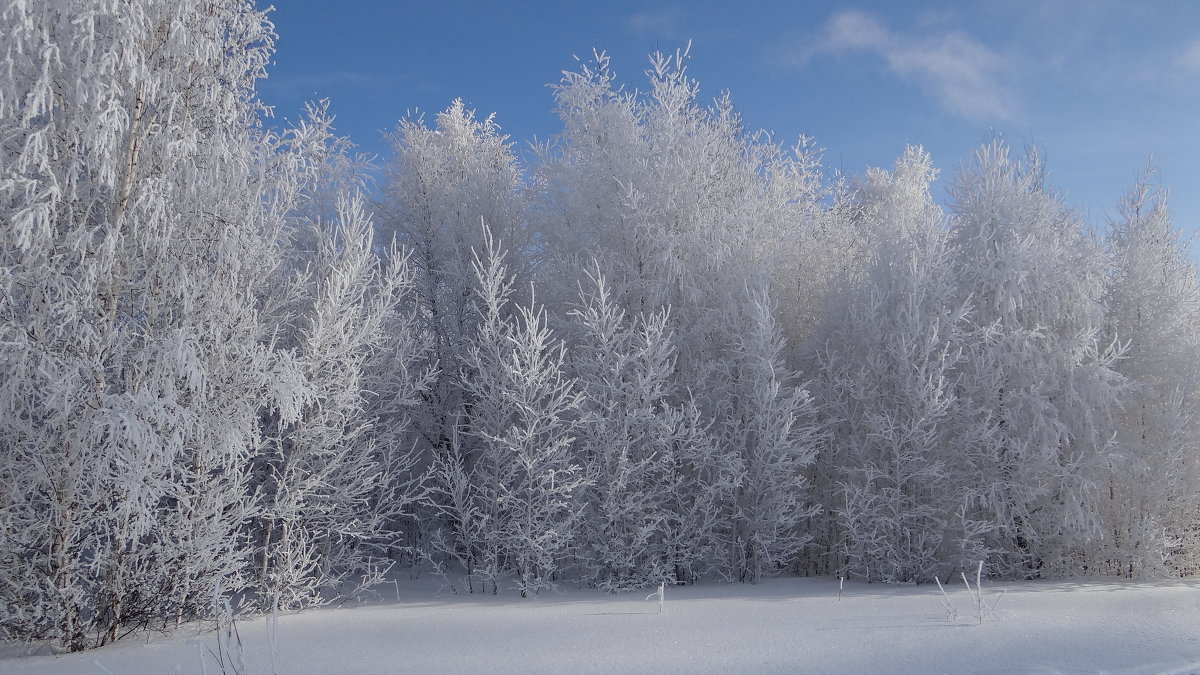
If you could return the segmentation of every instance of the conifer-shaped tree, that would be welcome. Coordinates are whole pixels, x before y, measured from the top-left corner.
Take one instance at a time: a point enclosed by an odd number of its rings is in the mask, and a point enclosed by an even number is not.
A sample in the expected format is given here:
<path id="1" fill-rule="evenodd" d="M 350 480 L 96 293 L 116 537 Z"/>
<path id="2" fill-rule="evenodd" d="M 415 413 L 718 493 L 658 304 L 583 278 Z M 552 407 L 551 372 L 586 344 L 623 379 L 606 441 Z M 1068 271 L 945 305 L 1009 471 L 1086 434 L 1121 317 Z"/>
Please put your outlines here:
<path id="1" fill-rule="evenodd" d="M 564 373 L 565 346 L 550 333 L 544 310 L 536 305 L 520 306 L 510 314 L 512 280 L 504 263 L 505 253 L 485 229 L 484 248 L 475 258 L 477 328 L 464 355 L 463 385 L 466 403 L 461 411 L 462 436 L 467 445 L 459 453 L 441 458 L 442 491 L 450 500 L 449 512 L 458 534 L 457 548 L 476 572 L 498 592 L 501 576 L 512 575 L 523 598 L 551 584 L 551 579 L 573 539 L 579 513 L 575 492 L 587 481 L 580 466 L 574 462 L 571 451 L 577 429 L 580 400 L 576 382 Z"/>
<path id="2" fill-rule="evenodd" d="M 1100 571 L 1128 576 L 1158 575 L 1165 572 L 1188 573 L 1197 570 L 1197 524 L 1200 520 L 1200 454 L 1196 364 L 1200 349 L 1196 328 L 1200 321 L 1200 292 L 1195 269 L 1188 259 L 1177 229 L 1172 225 L 1165 192 L 1149 183 L 1147 175 L 1124 198 L 1106 237 L 1111 267 L 1106 298 L 1110 336 L 1127 347 L 1123 357 L 1114 368 L 1132 382 L 1120 409 L 1117 440 L 1122 450 L 1112 459 L 1113 474 L 1103 489 L 1104 536 L 1097 550 Z"/>

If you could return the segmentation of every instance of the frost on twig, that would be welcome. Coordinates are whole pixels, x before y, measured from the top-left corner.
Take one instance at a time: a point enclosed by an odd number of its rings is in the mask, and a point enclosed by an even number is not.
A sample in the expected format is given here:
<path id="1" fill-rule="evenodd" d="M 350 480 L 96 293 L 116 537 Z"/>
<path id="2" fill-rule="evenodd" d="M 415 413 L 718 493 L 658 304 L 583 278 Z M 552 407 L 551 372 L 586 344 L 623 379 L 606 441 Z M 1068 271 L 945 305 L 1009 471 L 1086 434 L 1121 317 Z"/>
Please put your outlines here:
<path id="1" fill-rule="evenodd" d="M 658 603 L 658 614 L 664 614 L 665 583 L 660 583 L 657 591 L 653 592 L 646 597 L 646 600 L 650 600 L 657 597 Z"/>
<path id="2" fill-rule="evenodd" d="M 956 607 L 945 590 L 939 578 L 935 576 L 935 580 L 941 593 L 941 603 L 946 612 L 948 617 L 952 624 L 958 625 L 958 613 Z"/>
<path id="3" fill-rule="evenodd" d="M 1003 589 L 990 604 L 984 596 L 981 583 L 983 562 L 980 561 L 976 571 L 974 588 L 964 572 L 960 573 L 969 597 L 970 597 L 975 616 L 980 625 L 984 622 L 985 615 L 989 615 L 996 620 L 1000 619 L 994 610 L 1007 591 Z M 953 625 L 958 625 L 958 610 L 939 579 L 935 576 L 935 580 L 941 592 L 941 603 Z"/>

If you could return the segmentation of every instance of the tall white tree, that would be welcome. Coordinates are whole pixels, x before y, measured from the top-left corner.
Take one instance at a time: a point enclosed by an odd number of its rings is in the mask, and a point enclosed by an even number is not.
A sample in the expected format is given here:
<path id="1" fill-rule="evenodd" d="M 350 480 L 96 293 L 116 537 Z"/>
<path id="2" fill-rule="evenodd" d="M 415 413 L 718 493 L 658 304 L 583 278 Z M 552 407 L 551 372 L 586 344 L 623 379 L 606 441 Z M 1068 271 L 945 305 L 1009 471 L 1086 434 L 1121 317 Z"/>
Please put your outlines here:
<path id="1" fill-rule="evenodd" d="M 0 14 L 5 46 L 0 73 L 0 270 L 5 292 L 0 297 L 0 578 L 0 631 L 10 638 L 48 638 L 75 649 L 111 641 L 133 628 L 211 614 L 227 593 L 242 587 L 247 559 L 237 535 L 256 507 L 248 486 L 248 460 L 259 444 L 258 411 L 272 395 L 271 373 L 276 369 L 255 296 L 276 266 L 275 242 L 283 222 L 262 178 L 269 145 L 256 126 L 259 109 L 252 90 L 271 54 L 272 27 L 250 2 L 88 2 L 65 0 L 8 5 Z"/>
<path id="2" fill-rule="evenodd" d="M 580 424 L 575 452 L 589 480 L 580 492 L 583 510 L 575 548 L 582 577 L 603 590 L 616 591 L 675 581 L 677 569 L 690 568 L 694 556 L 712 547 L 716 499 L 722 490 L 731 490 L 730 474 L 715 477 L 726 485 L 705 484 L 710 477 L 690 473 L 690 465 L 703 464 L 702 452 L 712 446 L 692 406 L 678 405 L 673 378 L 675 355 L 667 310 L 629 317 L 614 301 L 604 277 L 597 272 L 581 292 L 581 304 L 573 311 L 575 339 L 568 358 L 582 395 Z"/>
<path id="3" fill-rule="evenodd" d="M 756 274 L 771 279 L 780 245 L 815 208 L 819 183 L 814 150 L 804 141 L 789 153 L 763 134 L 747 134 L 728 94 L 705 107 L 696 102 L 700 85 L 686 74 L 687 51 L 651 55 L 648 91 L 640 94 L 620 87 L 607 55 L 599 53 L 576 72 L 568 72 L 554 91 L 564 129 L 556 139 L 540 147 L 537 157 L 538 209 L 533 212 L 547 247 L 545 277 L 560 279 L 570 295 L 594 258 L 611 285 L 615 301 L 628 312 L 653 311 L 669 305 L 681 328 L 681 359 L 694 349 L 692 334 L 705 332 L 705 303 L 718 300 L 707 293 L 730 278 Z"/>
<path id="4" fill-rule="evenodd" d="M 483 253 L 475 258 L 477 328 L 464 355 L 463 385 L 468 403 L 461 412 L 464 435 L 469 444 L 462 453 L 439 457 L 442 491 L 450 500 L 448 511 L 457 529 L 459 554 L 497 593 L 502 576 L 512 575 L 523 598 L 548 586 L 572 540 L 579 513 L 574 493 L 587 481 L 580 466 L 573 462 L 572 452 L 580 398 L 575 381 L 564 373 L 565 347 L 548 329 L 545 311 L 536 305 L 518 306 L 515 315 L 508 310 L 513 285 L 504 262 L 505 253 L 486 230 Z"/>
<path id="5" fill-rule="evenodd" d="M 1100 486 L 1106 482 L 1114 425 L 1113 420 L 1125 379 L 1113 369 L 1121 350 L 1104 336 L 1104 260 L 1101 250 L 1085 231 L 1079 218 L 1043 185 L 1043 168 L 1034 155 L 1021 162 L 1011 157 L 1007 146 L 998 140 L 979 149 L 972 163 L 958 173 L 952 187 L 950 242 L 960 300 L 971 299 L 978 334 L 968 343 L 958 382 L 960 395 L 983 416 L 978 423 L 995 428 L 991 450 L 972 469 L 977 508 L 971 518 L 997 524 L 996 534 L 988 543 L 1000 552 L 988 566 L 999 573 L 1020 576 L 1063 573 L 1077 568 L 1088 540 L 1100 536 L 1098 501 Z"/>
<path id="6" fill-rule="evenodd" d="M 531 278 L 533 244 L 525 223 L 525 199 L 521 174 L 510 144 L 491 115 L 481 120 L 458 99 L 436 116 L 433 128 L 427 126 L 421 117 L 403 119 L 388 137 L 394 153 L 381 189 L 376 227 L 383 242 L 395 239 L 410 255 L 416 281 L 414 298 L 422 331 L 433 343 L 431 358 L 440 373 L 424 395 L 425 402 L 415 421 L 425 437 L 425 444 L 436 453 L 448 452 L 456 418 L 464 403 L 459 377 L 464 365 L 464 351 L 475 329 L 473 251 L 485 250 L 482 223 L 509 248 L 506 266 L 516 278 L 516 293 L 525 294 Z"/>
<path id="7" fill-rule="evenodd" d="M 747 135 L 728 95 L 706 108 L 695 103 L 699 85 L 686 74 L 686 50 L 671 56 L 655 54 L 647 73 L 651 85 L 644 95 L 621 89 L 603 53 L 574 73 L 567 73 L 555 92 L 564 132 L 553 142 L 540 148 L 537 171 L 538 208 L 533 212 L 546 245 L 546 266 L 539 274 L 562 292 L 580 283 L 585 260 L 594 259 L 610 285 L 614 304 L 630 316 L 671 308 L 677 347 L 675 391 L 690 393 L 701 417 L 711 419 L 715 453 L 703 455 L 716 463 L 697 472 L 712 478 L 736 465 L 745 467 L 745 417 L 725 415 L 722 408 L 742 399 L 735 383 L 757 377 L 755 372 L 730 372 L 729 363 L 751 368 L 755 360 L 735 357 L 735 351 L 746 346 L 742 307 L 760 302 L 778 280 L 776 258 L 791 237 L 792 225 L 811 216 L 819 183 L 808 147 L 790 155 L 766 137 Z M 718 509 L 727 540 L 708 561 L 718 574 L 740 576 L 732 567 L 734 501 L 729 490 Z M 556 305 L 570 300 L 550 297 Z"/>
<path id="8" fill-rule="evenodd" d="M 1150 184 L 1148 174 L 1121 200 L 1118 219 L 1109 226 L 1106 242 L 1112 261 L 1106 300 L 1110 334 L 1128 346 L 1124 356 L 1114 367 L 1133 382 L 1119 413 L 1118 440 L 1122 450 L 1115 458 L 1104 504 L 1104 538 L 1098 547 L 1096 564 L 1101 572 L 1132 576 L 1160 575 L 1165 572 L 1194 573 L 1200 566 L 1197 550 L 1197 525 L 1200 521 L 1200 441 L 1197 370 L 1195 365 L 1200 354 L 1200 287 L 1177 228 L 1172 225 L 1165 192 Z"/>
<path id="9" fill-rule="evenodd" d="M 507 136 L 503 135 L 493 116 L 481 119 L 457 99 L 427 126 L 423 117 L 406 117 L 388 137 L 393 150 L 376 207 L 376 226 L 380 241 L 394 240 L 407 251 L 414 274 L 412 317 L 418 322 L 419 336 L 430 343 L 427 365 L 435 374 L 412 412 L 413 427 L 420 432 L 418 449 L 425 454 L 421 466 L 462 464 L 462 456 L 449 463 L 447 455 L 469 452 L 470 440 L 458 435 L 464 409 L 470 406 L 463 388 L 466 349 L 476 331 L 475 274 L 471 264 L 473 251 L 484 251 L 483 224 L 508 246 L 507 267 L 514 276 L 514 292 L 525 300 L 536 260 L 535 247 L 526 223 L 527 200 L 521 171 Z M 465 536 L 446 532 L 436 509 L 413 520 L 409 536 L 424 556 L 446 547 L 445 543 Z M 502 308 L 506 314 L 515 312 L 513 304 Z"/>
<path id="10" fill-rule="evenodd" d="M 836 299 L 818 335 L 816 356 L 819 366 L 814 392 L 831 431 L 820 465 L 830 504 L 827 548 L 836 554 L 838 568 L 855 577 L 892 582 L 921 582 L 979 559 L 986 553 L 982 536 L 992 526 L 966 517 L 971 500 L 968 477 L 972 454 L 986 448 L 987 428 L 976 425 L 973 411 L 957 398 L 957 371 L 965 359 L 964 343 L 972 338 L 970 299 L 956 298 L 942 215 L 928 192 L 935 175 L 927 154 L 911 146 L 897 161 L 892 172 L 872 168 L 856 188 L 853 207 L 875 245 L 865 278 Z"/>
<path id="11" fill-rule="evenodd" d="M 385 261 L 374 253 L 370 218 L 365 213 L 360 195 L 344 195 L 338 203 L 335 222 L 313 221 L 307 241 L 316 244 L 305 270 L 290 281 L 297 287 L 293 304 L 285 309 L 294 322 L 280 327 L 276 343 L 295 383 L 289 409 L 281 406 L 267 420 L 264 449 L 254 462 L 262 505 L 255 556 L 257 588 L 263 606 L 290 609 L 327 602 L 378 582 L 391 563 L 386 550 L 397 543 L 396 523 L 422 494 L 422 486 L 405 477 L 416 461 L 402 441 L 404 417 L 393 415 L 386 419 L 372 416 L 375 385 L 383 385 L 401 403 L 414 402 L 429 377 L 417 365 L 424 358 L 419 341 L 400 339 L 403 352 L 389 351 L 386 357 L 404 367 L 388 371 L 397 380 L 383 383 L 366 371 L 389 345 L 389 333 L 414 334 L 415 326 L 398 315 L 414 282 L 405 258 L 393 249 Z M 380 433 L 394 442 L 380 443 Z"/>
<path id="12" fill-rule="evenodd" d="M 818 431 L 813 402 L 807 391 L 797 385 L 798 374 L 788 370 L 783 361 L 784 340 L 773 316 L 773 309 L 765 293 L 752 299 L 729 332 L 736 337 L 726 365 L 733 385 L 717 409 L 728 421 L 720 438 L 731 450 L 740 463 L 730 521 L 730 573 L 741 581 L 757 582 L 764 574 L 771 574 L 792 563 L 811 537 L 799 529 L 802 523 L 819 512 L 819 507 L 811 504 L 806 469 L 813 463 L 817 450 Z"/>

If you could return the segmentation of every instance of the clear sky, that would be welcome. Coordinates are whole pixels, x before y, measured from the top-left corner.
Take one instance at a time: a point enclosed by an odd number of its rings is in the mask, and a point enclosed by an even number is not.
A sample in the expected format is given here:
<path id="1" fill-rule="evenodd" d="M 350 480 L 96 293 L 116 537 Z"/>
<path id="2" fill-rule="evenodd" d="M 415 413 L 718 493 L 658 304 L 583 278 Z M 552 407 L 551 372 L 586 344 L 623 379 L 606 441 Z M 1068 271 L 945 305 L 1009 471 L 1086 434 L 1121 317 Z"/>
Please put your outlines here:
<path id="1" fill-rule="evenodd" d="M 548 86 L 595 49 L 606 50 L 619 77 L 631 87 L 643 87 L 647 53 L 659 49 L 672 52 L 692 40 L 690 74 L 701 82 L 703 100 L 728 88 L 748 128 L 769 130 L 788 145 L 805 133 L 826 149 L 825 165 L 857 173 L 869 166 L 888 166 L 908 143 L 924 145 L 946 177 L 982 142 L 998 132 L 1018 147 L 1033 143 L 1047 161 L 1051 183 L 1097 228 L 1115 215 L 1114 204 L 1151 157 L 1168 188 L 1176 224 L 1191 233 L 1200 221 L 1200 0 L 973 0 L 930 2 L 772 2 L 695 0 L 674 2 L 535 1 L 274 0 L 273 20 L 279 34 L 275 63 L 259 92 L 280 118 L 296 117 L 304 101 L 328 96 L 340 131 L 369 153 L 387 156 L 382 135 L 410 110 L 432 116 L 459 96 L 482 116 L 491 113 L 520 149 L 534 136 L 544 138 L 559 131 Z"/>

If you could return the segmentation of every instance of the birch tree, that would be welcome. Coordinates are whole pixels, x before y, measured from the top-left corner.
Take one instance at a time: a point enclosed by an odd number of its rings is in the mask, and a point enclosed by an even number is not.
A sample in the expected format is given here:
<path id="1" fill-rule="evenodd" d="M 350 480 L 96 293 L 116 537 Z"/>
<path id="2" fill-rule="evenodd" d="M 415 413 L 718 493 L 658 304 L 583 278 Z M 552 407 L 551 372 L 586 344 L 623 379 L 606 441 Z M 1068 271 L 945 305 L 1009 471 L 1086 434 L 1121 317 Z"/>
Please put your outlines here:
<path id="1" fill-rule="evenodd" d="M 929 188 L 936 175 L 928 154 L 909 146 L 890 171 L 871 169 L 856 184 L 847 205 L 874 246 L 864 278 L 835 297 L 818 335 L 814 392 L 830 432 L 818 463 L 829 505 L 822 544 L 834 555 L 838 572 L 874 581 L 921 582 L 959 568 L 962 563 L 981 559 L 987 524 L 966 518 L 971 499 L 968 477 L 973 453 L 985 448 L 978 435 L 987 438 L 987 428 L 976 426 L 974 413 L 958 398 L 957 370 L 965 361 L 964 345 L 973 332 L 970 299 L 957 299 L 941 209 L 934 204 Z"/>
<path id="2" fill-rule="evenodd" d="M 730 363 L 750 368 L 757 358 L 737 358 L 734 351 L 747 346 L 740 307 L 768 300 L 778 277 L 776 259 L 795 223 L 809 216 L 817 195 L 814 162 L 806 145 L 789 154 L 766 136 L 746 134 L 727 94 L 706 108 L 696 103 L 698 84 L 686 74 L 687 51 L 652 55 L 645 94 L 621 89 L 604 53 L 567 75 L 554 91 L 564 131 L 555 141 L 539 148 L 537 173 L 538 207 L 533 212 L 546 243 L 546 265 L 540 276 L 560 290 L 578 287 L 587 258 L 594 258 L 610 285 L 614 304 L 631 316 L 669 308 L 676 328 L 676 392 L 690 392 L 701 418 L 711 420 L 712 466 L 698 470 L 708 485 L 733 466 L 746 467 L 745 417 L 727 415 L 725 408 L 742 398 L 734 383 L 759 373 L 730 372 Z M 735 493 L 729 488 L 717 509 L 725 540 L 708 560 L 712 573 L 739 576 L 733 569 Z M 568 302 L 555 296 L 553 304 Z"/>
<path id="3" fill-rule="evenodd" d="M 458 99 L 436 116 L 432 128 L 420 117 L 404 118 L 388 137 L 395 156 L 386 169 L 376 224 L 382 243 L 395 239 L 409 254 L 415 280 L 414 297 L 421 332 L 433 342 L 429 360 L 436 365 L 438 374 L 422 397 L 423 403 L 414 421 L 424 436 L 424 445 L 436 454 L 449 452 L 456 420 L 464 404 L 459 377 L 464 366 L 464 351 L 475 329 L 473 251 L 484 251 L 483 224 L 508 247 L 506 266 L 516 278 L 514 293 L 526 294 L 532 276 L 531 245 L 525 222 L 525 202 L 521 174 L 511 147 L 492 116 L 480 119 Z"/>
<path id="4" fill-rule="evenodd" d="M 105 643 L 135 628 L 212 615 L 227 594 L 242 588 L 247 559 L 237 535 L 257 507 L 249 488 L 248 460 L 259 444 L 257 413 L 272 394 L 270 376 L 275 369 L 255 296 L 277 263 L 274 241 L 283 220 L 264 194 L 263 159 L 268 144 L 257 127 L 253 87 L 271 55 L 272 27 L 250 2 L 81 2 L 63 1 L 14 4 L 0 13 L 6 47 L 0 72 L 0 220 L 0 273 L 5 291 L 0 302 L 0 579 L 0 632 L 15 639 L 50 639 L 74 650 Z"/>
<path id="5" fill-rule="evenodd" d="M 814 406 L 808 391 L 798 386 L 798 375 L 785 367 L 783 360 L 784 342 L 766 295 L 752 299 L 737 327 L 729 330 L 736 336 L 728 364 L 734 385 L 717 409 L 730 420 L 721 439 L 731 448 L 740 462 L 729 535 L 731 573 L 739 580 L 753 583 L 793 563 L 810 538 L 799 526 L 821 510 L 809 502 L 809 486 L 806 471 L 816 456 L 818 435 Z"/>
<path id="6" fill-rule="evenodd" d="M 714 477 L 693 473 L 693 467 L 706 464 L 703 452 L 712 447 L 692 405 L 673 403 L 679 399 L 672 377 L 675 355 L 667 310 L 629 317 L 614 301 L 605 278 L 597 271 L 581 292 L 580 305 L 572 312 L 577 339 L 572 342 L 569 360 L 581 390 L 581 419 L 575 451 L 588 479 L 580 492 L 583 511 L 576 537 L 580 571 L 584 579 L 609 592 L 672 582 L 713 547 L 717 498 L 731 489 L 731 471 Z"/>

